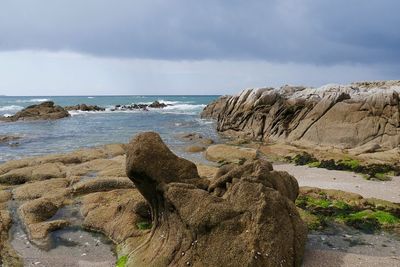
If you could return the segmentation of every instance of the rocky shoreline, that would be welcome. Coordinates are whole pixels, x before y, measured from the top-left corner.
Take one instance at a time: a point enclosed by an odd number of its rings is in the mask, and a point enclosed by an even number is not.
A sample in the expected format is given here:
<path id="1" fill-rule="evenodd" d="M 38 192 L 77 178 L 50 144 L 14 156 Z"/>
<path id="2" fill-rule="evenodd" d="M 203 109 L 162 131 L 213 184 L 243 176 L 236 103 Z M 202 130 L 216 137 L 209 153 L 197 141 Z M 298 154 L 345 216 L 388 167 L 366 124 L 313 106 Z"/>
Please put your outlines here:
<path id="1" fill-rule="evenodd" d="M 191 163 L 172 154 L 155 133 L 138 135 L 129 145 L 118 144 L 76 151 L 68 154 L 52 155 L 11 161 L 0 165 L 1 200 L 3 204 L 0 212 L 3 225 L 0 229 L 1 244 L 0 253 L 4 264 L 11 266 L 30 262 L 25 258 L 20 259 L 17 255 L 27 255 L 25 250 L 17 251 L 7 233 L 15 221 L 16 216 L 7 204 L 11 201 L 17 205 L 15 211 L 27 232 L 28 241 L 40 246 L 46 246 L 53 235 L 62 229 L 68 229 L 71 225 L 91 231 L 101 232 L 117 245 L 117 256 L 131 266 L 143 261 L 147 267 L 154 263 L 152 259 L 170 259 L 174 263 L 195 265 L 202 263 L 213 267 L 223 259 L 228 266 L 233 258 L 245 265 L 254 266 L 265 266 L 282 261 L 282 266 L 300 266 L 305 242 L 304 230 L 283 230 L 285 237 L 277 235 L 282 224 L 300 229 L 302 224 L 296 217 L 297 211 L 315 236 L 326 236 L 325 229 L 338 228 L 332 222 L 348 227 L 343 236 L 356 231 L 359 238 L 368 240 L 369 236 L 362 234 L 364 224 L 357 222 L 357 218 L 363 222 L 366 215 L 368 230 L 378 234 L 383 230 L 391 231 L 399 229 L 400 204 L 374 199 L 365 199 L 359 195 L 338 191 L 301 187 L 299 192 L 296 180 L 285 172 L 274 171 L 266 159 L 267 155 L 258 149 L 214 143 L 194 134 L 179 135 L 193 144 L 201 142 L 208 143 L 204 156 L 217 163 L 217 166 Z M 285 198 L 285 205 L 294 206 L 293 202 L 296 198 L 297 208 L 290 208 L 291 220 L 295 219 L 297 224 L 282 222 L 285 212 L 274 210 L 273 206 L 264 211 L 251 206 L 261 201 L 258 190 L 271 195 L 271 203 L 280 203 Z M 271 239 L 276 244 L 290 246 L 282 251 L 291 251 L 290 245 L 294 245 L 298 254 L 278 254 L 270 245 Z M 248 216 L 241 215 L 240 209 L 246 209 L 253 217 L 268 218 L 268 224 L 263 226 L 263 220 L 249 226 Z M 96 262 L 96 248 L 74 260 Z M 70 213 L 66 216 L 54 216 L 74 204 L 78 213 Z M 306 249 L 306 254 L 327 250 L 324 246 L 319 247 L 312 243 L 313 250 Z M 294 234 L 298 243 L 286 243 L 288 232 Z M 239 252 L 221 259 L 220 254 L 227 250 Z M 344 240 L 330 241 L 335 248 L 349 241 Z M 376 255 L 385 256 L 384 247 L 376 247 Z M 396 238 L 389 235 L 381 242 L 395 242 Z M 317 266 L 312 260 L 305 258 L 306 266 Z M 220 243 L 234 235 L 239 237 L 228 243 Z M 187 207 L 197 207 L 202 201 L 206 207 L 187 210 Z M 252 249 L 242 247 L 249 242 L 257 245 Z M 74 219 L 77 214 L 83 218 L 78 222 Z M 383 214 L 386 221 L 374 216 Z M 156 262 L 166 266 L 172 264 L 165 262 Z M 146 164 L 142 162 L 153 162 L 160 165 Z M 236 226 L 229 224 L 233 217 Z M 181 238 L 170 240 L 174 235 Z M 98 261 L 105 259 L 99 256 Z M 41 262 L 40 258 L 33 261 Z"/>
<path id="2" fill-rule="evenodd" d="M 217 130 L 222 134 L 236 138 L 240 138 L 272 144 L 280 144 L 289 145 L 295 148 L 304 148 L 309 151 L 328 150 L 338 150 L 343 154 L 367 159 L 372 158 L 387 160 L 391 163 L 396 163 L 400 157 L 400 104 L 399 99 L 400 81 L 386 81 L 384 82 L 371 82 L 353 83 L 349 85 L 328 85 L 318 88 L 284 86 L 278 89 L 273 88 L 247 89 L 234 96 L 223 96 L 207 106 L 200 115 L 204 118 L 212 118 L 217 120 Z"/>
<path id="3" fill-rule="evenodd" d="M 4 266 L 79 266 L 83 265 L 110 266 L 155 266 L 353 266 L 369 264 L 395 266 L 400 262 L 400 246 L 399 95 L 400 81 L 357 83 L 346 86 L 327 86 L 320 88 L 284 87 L 279 90 L 271 89 L 246 90 L 236 96 L 225 96 L 208 105 L 201 116 L 216 119 L 218 131 L 224 136 L 222 144 L 196 133 L 179 134 L 174 137 L 188 145 L 181 150 L 199 156 L 199 162 L 191 162 L 174 154 L 155 132 L 139 133 L 127 144 L 113 144 L 61 154 L 48 155 L 9 161 L 0 165 L 0 263 Z M 57 118 L 67 110 L 46 101 L 22 111 L 8 120 Z M 149 105 L 116 106 L 115 110 L 128 110 L 167 107 L 164 103 L 155 102 Z M 70 110 L 101 111 L 102 107 L 83 104 L 65 108 Z M 13 136 L 3 136 L 4 144 L 15 141 Z"/>

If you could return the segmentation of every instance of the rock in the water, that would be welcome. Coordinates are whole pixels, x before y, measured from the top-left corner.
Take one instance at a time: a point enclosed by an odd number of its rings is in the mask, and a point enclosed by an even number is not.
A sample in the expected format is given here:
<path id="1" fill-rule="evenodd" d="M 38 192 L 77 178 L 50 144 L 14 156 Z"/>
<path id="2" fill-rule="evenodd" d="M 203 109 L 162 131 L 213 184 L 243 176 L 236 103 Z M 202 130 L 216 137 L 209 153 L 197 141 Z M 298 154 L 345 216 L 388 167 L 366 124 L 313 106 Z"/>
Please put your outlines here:
<path id="1" fill-rule="evenodd" d="M 152 216 L 152 230 L 142 244 L 137 246 L 129 253 L 128 266 L 300 266 L 306 239 L 306 227 L 300 218 L 293 201 L 297 197 L 298 191 L 297 181 L 287 173 L 272 171 L 272 165 L 265 161 L 259 160 L 236 167 L 233 165 L 224 172 L 219 172 L 209 187 L 205 188 L 194 164 L 173 154 L 156 133 L 144 133 L 136 136 L 130 143 L 127 150 L 127 174 L 151 206 Z"/>
<path id="2" fill-rule="evenodd" d="M 119 111 L 134 110 L 141 110 L 148 111 L 148 108 L 164 108 L 168 106 L 173 106 L 170 104 L 166 104 L 162 102 L 156 101 L 152 102 L 154 103 L 148 104 L 141 104 L 123 105 L 117 105 L 110 111 L 114 111 L 121 110 Z"/>
<path id="3" fill-rule="evenodd" d="M 49 233 L 57 229 L 59 229 L 69 225 L 69 222 L 65 220 L 47 220 L 54 216 L 63 203 L 63 200 L 58 198 L 48 198 L 42 197 L 23 204 L 19 207 L 19 212 L 21 220 L 25 227 L 31 241 L 39 245 L 42 245 L 48 242 L 47 238 Z"/>
<path id="4" fill-rule="evenodd" d="M 58 105 L 54 105 L 54 102 L 50 101 L 46 101 L 37 105 L 32 105 L 18 112 L 14 115 L 9 117 L 4 117 L 0 118 L 2 120 L 7 122 L 11 122 L 21 120 L 51 120 L 58 119 L 70 116 L 67 110 Z"/>
<path id="5" fill-rule="evenodd" d="M 3 143 L 9 143 L 13 141 L 18 140 L 22 137 L 18 136 L 14 136 L 6 135 L 0 135 L 0 144 Z"/>
<path id="6" fill-rule="evenodd" d="M 218 131 L 234 136 L 240 136 L 255 140 L 282 142 L 287 142 L 305 147 L 323 146 L 344 149 L 349 149 L 376 144 L 384 151 L 398 148 L 400 144 L 400 104 L 399 99 L 400 81 L 389 81 L 385 82 L 374 82 L 354 83 L 346 86 L 336 85 L 329 85 L 318 88 L 310 88 L 285 86 L 278 89 L 269 88 L 257 89 L 248 89 L 235 96 L 221 98 L 207 106 L 202 113 L 202 117 L 216 118 Z"/>
<path id="7" fill-rule="evenodd" d="M 155 101 L 148 106 L 148 107 L 153 108 L 163 108 L 167 106 L 168 105 L 164 103 L 160 103 L 159 101 Z"/>
<path id="8" fill-rule="evenodd" d="M 98 105 L 90 105 L 82 104 L 78 104 L 73 106 L 68 106 L 64 107 L 65 109 L 69 111 L 73 110 L 88 111 L 105 111 L 105 108 L 97 106 Z"/>

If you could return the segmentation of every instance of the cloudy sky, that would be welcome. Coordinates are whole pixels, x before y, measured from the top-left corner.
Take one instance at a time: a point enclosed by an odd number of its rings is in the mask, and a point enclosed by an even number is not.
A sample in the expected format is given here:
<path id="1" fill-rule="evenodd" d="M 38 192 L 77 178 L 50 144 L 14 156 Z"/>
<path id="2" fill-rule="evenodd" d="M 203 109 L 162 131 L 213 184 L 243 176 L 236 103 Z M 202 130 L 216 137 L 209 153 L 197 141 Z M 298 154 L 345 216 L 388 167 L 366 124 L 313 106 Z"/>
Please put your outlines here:
<path id="1" fill-rule="evenodd" d="M 327 83 L 344 83 L 357 80 L 400 79 L 400 1 L 395 0 L 229 0 L 36 0 L 0 0 L 0 94 L 11 95 L 65 95 L 120 94 L 218 94 L 233 93 L 246 87 L 279 86 L 285 84 L 299 84 L 317 86 Z"/>

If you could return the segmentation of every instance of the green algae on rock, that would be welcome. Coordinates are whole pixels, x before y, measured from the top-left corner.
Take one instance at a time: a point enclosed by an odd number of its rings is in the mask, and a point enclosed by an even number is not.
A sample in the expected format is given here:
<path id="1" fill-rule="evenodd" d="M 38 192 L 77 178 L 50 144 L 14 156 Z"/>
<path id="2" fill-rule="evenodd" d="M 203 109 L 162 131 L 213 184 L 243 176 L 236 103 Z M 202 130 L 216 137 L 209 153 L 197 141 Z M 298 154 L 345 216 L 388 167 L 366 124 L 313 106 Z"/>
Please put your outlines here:
<path id="1" fill-rule="evenodd" d="M 300 194 L 296 201 L 297 207 L 302 210 L 301 215 L 304 220 L 308 225 L 309 229 L 320 229 L 327 225 L 327 223 L 332 222 L 342 223 L 355 228 L 369 232 L 373 232 L 377 230 L 393 230 L 398 231 L 400 228 L 400 204 L 398 204 L 372 198 L 364 198 L 357 194 L 344 192 L 339 190 L 328 190 L 316 188 L 302 187 L 300 190 Z"/>

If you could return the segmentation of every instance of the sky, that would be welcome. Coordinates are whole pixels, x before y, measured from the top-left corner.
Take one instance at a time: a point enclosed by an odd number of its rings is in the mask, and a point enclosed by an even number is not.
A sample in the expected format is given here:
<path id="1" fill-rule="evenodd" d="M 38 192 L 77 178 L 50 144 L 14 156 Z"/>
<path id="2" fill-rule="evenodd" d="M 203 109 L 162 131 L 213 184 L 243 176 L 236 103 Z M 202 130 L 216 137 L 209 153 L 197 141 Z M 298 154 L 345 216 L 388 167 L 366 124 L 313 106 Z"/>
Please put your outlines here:
<path id="1" fill-rule="evenodd" d="M 400 79 L 400 1 L 392 0 L 201 0 L 2 0 L 0 6 L 0 95 L 82 95 L 149 94 L 233 94 L 244 88 L 271 86 L 280 86 L 285 84 L 318 86 L 329 83 L 346 83 L 354 81 Z"/>

